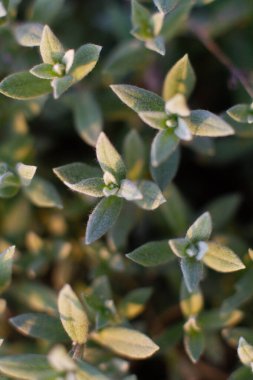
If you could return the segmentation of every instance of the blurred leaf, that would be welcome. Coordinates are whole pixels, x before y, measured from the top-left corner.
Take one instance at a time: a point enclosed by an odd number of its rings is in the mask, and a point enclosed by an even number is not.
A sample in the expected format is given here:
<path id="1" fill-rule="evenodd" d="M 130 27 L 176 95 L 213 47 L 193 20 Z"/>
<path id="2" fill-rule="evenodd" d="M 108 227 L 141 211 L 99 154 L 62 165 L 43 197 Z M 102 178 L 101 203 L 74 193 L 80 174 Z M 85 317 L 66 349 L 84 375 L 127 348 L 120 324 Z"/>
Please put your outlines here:
<path id="1" fill-rule="evenodd" d="M 44 339 L 48 341 L 57 343 L 62 342 L 67 342 L 68 338 L 58 318 L 46 314 L 36 313 L 30 313 L 26 314 L 22 314 L 12 318 L 8 321 L 21 333 L 28 336 L 41 339 Z"/>
<path id="2" fill-rule="evenodd" d="M 87 341 L 88 335 L 89 322 L 85 311 L 81 303 L 69 285 L 65 285 L 61 290 L 59 294 L 58 301 L 58 307 L 62 324 L 65 330 L 74 343 L 83 344 Z"/>
<path id="3" fill-rule="evenodd" d="M 232 250 L 228 248 L 213 242 L 208 243 L 208 250 L 204 256 L 203 259 L 204 264 L 213 269 L 219 272 L 224 272 L 224 273 L 236 271 L 244 269 L 245 267 L 241 260 L 239 258 Z"/>
<path id="4" fill-rule="evenodd" d="M 43 25 L 38 23 L 29 22 L 25 22 L 17 25 L 14 30 L 14 34 L 17 41 L 21 46 L 27 46 L 29 47 L 40 46 L 41 38 L 43 30 Z"/>
<path id="5" fill-rule="evenodd" d="M 3 79 L 0 83 L 0 93 L 6 96 L 11 98 L 23 100 L 30 99 L 44 95 L 49 93 L 53 90 L 50 85 L 50 81 L 37 78 L 33 75 L 28 72 L 24 71 L 10 75 Z"/>
<path id="6" fill-rule="evenodd" d="M 49 182 L 41 178 L 36 177 L 29 186 L 25 188 L 25 193 L 29 200 L 35 205 L 39 207 L 55 207 L 60 209 L 63 208 L 62 204 L 61 199 L 55 187 Z"/>
<path id="7" fill-rule="evenodd" d="M 122 327 L 108 327 L 92 335 L 92 339 L 93 339 L 98 343 L 110 349 L 114 352 L 125 357 L 133 359 L 143 359 L 148 357 L 154 354 L 159 348 L 152 340 L 145 335 L 137 331 L 130 329 Z"/>
<path id="8" fill-rule="evenodd" d="M 1 293 L 6 290 L 9 286 L 11 282 L 12 269 L 13 263 L 13 258 L 15 251 L 15 246 L 11 246 L 5 250 L 0 254 L 0 291 Z"/>
<path id="9" fill-rule="evenodd" d="M 188 57 L 188 55 L 186 55 L 178 61 L 170 70 L 166 76 L 163 87 L 163 97 L 166 101 L 170 99 L 177 94 L 181 94 L 187 97 L 189 97 L 193 90 L 196 82 L 196 77 Z"/>
<path id="10" fill-rule="evenodd" d="M 151 267 L 164 264 L 169 262 L 175 258 L 171 251 L 167 240 L 163 241 L 149 242 L 134 250 L 126 255 L 130 259 L 135 262 L 143 266 L 147 267 Z"/>
<path id="11" fill-rule="evenodd" d="M 152 293 L 152 288 L 146 288 L 139 288 L 132 291 L 125 296 L 122 300 L 118 306 L 118 309 L 120 313 L 128 319 L 132 319 L 135 318 L 145 310 L 145 305 Z"/>
<path id="12" fill-rule="evenodd" d="M 134 202 L 138 205 L 138 206 L 146 210 L 153 210 L 157 208 L 166 201 L 166 200 L 158 187 L 155 183 L 150 181 L 143 180 L 138 182 L 138 187 L 142 194 L 143 195 L 143 199 Z"/>

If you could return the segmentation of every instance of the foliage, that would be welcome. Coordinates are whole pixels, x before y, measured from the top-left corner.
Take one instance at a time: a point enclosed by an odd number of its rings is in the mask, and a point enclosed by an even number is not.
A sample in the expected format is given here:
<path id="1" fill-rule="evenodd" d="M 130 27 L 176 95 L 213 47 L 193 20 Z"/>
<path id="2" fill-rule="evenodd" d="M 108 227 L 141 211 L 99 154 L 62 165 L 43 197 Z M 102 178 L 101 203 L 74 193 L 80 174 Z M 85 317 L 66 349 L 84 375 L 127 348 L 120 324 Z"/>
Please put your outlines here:
<path id="1" fill-rule="evenodd" d="M 4 380 L 77 380 L 208 379 L 248 380 L 253 378 L 252 278 L 253 274 L 252 227 L 252 175 L 251 171 L 253 130 L 252 37 L 253 4 L 251 0 L 143 0 L 93 2 L 58 0 L 1 0 L 0 5 L 0 120 L 2 140 L 0 146 L 0 211 L 1 215 L 0 258 L 0 377 Z"/>

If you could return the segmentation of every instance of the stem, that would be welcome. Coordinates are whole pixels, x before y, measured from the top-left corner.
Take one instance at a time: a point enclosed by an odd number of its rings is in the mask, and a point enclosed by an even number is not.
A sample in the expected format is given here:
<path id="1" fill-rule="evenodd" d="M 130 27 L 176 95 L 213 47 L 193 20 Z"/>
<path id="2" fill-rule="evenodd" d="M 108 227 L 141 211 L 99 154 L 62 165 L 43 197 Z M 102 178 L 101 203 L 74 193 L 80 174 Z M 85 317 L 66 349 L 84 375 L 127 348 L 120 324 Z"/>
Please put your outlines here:
<path id="1" fill-rule="evenodd" d="M 74 344 L 71 350 L 71 354 L 73 359 L 75 360 L 80 359 L 82 359 L 84 351 L 84 345 L 81 345 L 77 343 L 75 344 Z"/>
<path id="2" fill-rule="evenodd" d="M 216 58 L 226 67 L 233 77 L 235 77 L 242 85 L 250 97 L 253 98 L 253 88 L 247 77 L 245 75 L 240 69 L 236 67 L 230 59 L 221 49 L 204 28 L 193 24 L 191 21 L 189 24 L 189 29 Z"/>

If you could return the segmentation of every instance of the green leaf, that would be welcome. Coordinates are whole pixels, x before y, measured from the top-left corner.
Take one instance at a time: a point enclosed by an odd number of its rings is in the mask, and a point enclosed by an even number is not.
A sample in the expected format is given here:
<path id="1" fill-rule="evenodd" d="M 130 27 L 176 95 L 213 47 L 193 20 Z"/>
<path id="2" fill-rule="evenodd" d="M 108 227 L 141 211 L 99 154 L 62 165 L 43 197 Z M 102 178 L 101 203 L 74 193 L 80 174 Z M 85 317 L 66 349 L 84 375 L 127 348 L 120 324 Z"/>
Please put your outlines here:
<path id="1" fill-rule="evenodd" d="M 163 240 L 161 241 L 149 242 L 134 250 L 126 255 L 130 259 L 135 262 L 145 267 L 152 267 L 165 264 L 173 260 L 174 256 L 171 251 L 167 240 Z"/>
<path id="2" fill-rule="evenodd" d="M 27 336 L 40 339 L 44 339 L 48 341 L 57 343 L 64 342 L 68 341 L 68 337 L 63 328 L 60 322 L 59 318 L 45 314 L 39 313 L 30 313 L 26 314 L 22 314 L 12 318 L 8 320 L 19 332 Z"/>
<path id="3" fill-rule="evenodd" d="M 231 118 L 240 123 L 252 123 L 253 121 L 253 111 L 250 105 L 244 104 L 239 104 L 234 106 L 227 111 L 227 113 Z"/>
<path id="4" fill-rule="evenodd" d="M 30 71 L 30 73 L 34 75 L 34 76 L 42 79 L 46 79 L 50 80 L 56 77 L 58 75 L 54 72 L 53 67 L 51 64 L 42 63 L 33 67 Z"/>
<path id="5" fill-rule="evenodd" d="M 77 362 L 78 368 L 76 374 L 76 376 L 77 380 L 109 380 L 109 378 L 108 377 L 104 375 L 94 367 L 89 364 L 89 363 L 79 360 Z"/>
<path id="6" fill-rule="evenodd" d="M 117 196 L 121 197 L 129 201 L 138 200 L 142 199 L 143 198 L 142 194 L 138 188 L 136 184 L 131 181 L 127 179 L 123 180 L 122 179 L 119 191 L 117 192 Z"/>
<path id="7" fill-rule="evenodd" d="M 18 43 L 22 46 L 30 47 L 39 46 L 41 41 L 41 38 L 43 30 L 43 25 L 38 23 L 30 22 L 26 22 L 20 24 L 15 27 L 14 32 L 15 37 Z"/>
<path id="8" fill-rule="evenodd" d="M 84 180 L 91 178 L 103 176 L 101 170 L 96 167 L 91 166 L 84 163 L 77 162 L 75 163 L 69 164 L 59 167 L 53 169 L 53 171 L 62 182 L 67 186 L 72 189 L 72 186 L 74 186 L 78 183 Z"/>
<path id="9" fill-rule="evenodd" d="M 73 85 L 74 83 L 73 77 L 69 75 L 67 75 L 61 78 L 54 78 L 51 83 L 51 85 L 53 89 L 54 98 L 57 99 Z"/>
<path id="10" fill-rule="evenodd" d="M 233 135 L 234 131 L 232 127 L 226 122 L 222 119 L 216 115 L 208 111 L 202 110 L 196 110 L 192 111 L 189 119 L 187 119 L 187 124 L 192 133 L 197 136 L 218 137 Z"/>
<path id="11" fill-rule="evenodd" d="M 47 0 L 35 0 L 32 11 L 32 19 L 35 20 L 39 20 L 40 22 L 47 23 L 51 23 L 51 19 L 52 20 L 59 15 L 59 14 L 62 10 L 64 5 L 64 0 L 53 0 L 55 1 Z"/>
<path id="12" fill-rule="evenodd" d="M 35 98 L 50 93 L 52 90 L 49 80 L 44 80 L 37 78 L 29 72 L 20 72 L 8 76 L 0 82 L 0 93 L 8 97 L 16 99 L 25 100 Z"/>
<path id="13" fill-rule="evenodd" d="M 248 380 L 252 378 L 252 372 L 251 368 L 245 367 L 241 367 L 239 368 L 231 374 L 228 380 Z"/>
<path id="14" fill-rule="evenodd" d="M 242 363 L 247 366 L 251 366 L 253 363 L 253 346 L 248 343 L 242 336 L 239 341 L 238 350 L 238 355 Z"/>
<path id="15" fill-rule="evenodd" d="M 20 380 L 51 380 L 57 377 L 57 372 L 50 367 L 47 357 L 43 355 L 29 354 L 24 355 L 12 356 L 6 356 L 0 357 L 0 371 L 4 374 L 16 378 Z"/>
<path id="16" fill-rule="evenodd" d="M 167 130 L 166 121 L 168 120 L 168 116 L 165 112 L 147 111 L 145 112 L 140 112 L 139 115 L 142 120 L 148 125 L 153 128 L 158 129 L 162 129 L 163 131 L 166 127 Z"/>
<path id="17" fill-rule="evenodd" d="M 7 15 L 7 11 L 3 3 L 3 1 L 0 1 L 0 18 L 5 18 Z"/>
<path id="18" fill-rule="evenodd" d="M 58 308 L 62 324 L 65 330 L 74 343 L 83 344 L 87 341 L 88 335 L 89 323 L 87 315 L 81 303 L 76 295 L 67 283 L 61 290 L 59 294 L 58 301 Z"/>
<path id="19" fill-rule="evenodd" d="M 121 180 L 125 178 L 126 174 L 126 169 L 123 161 L 121 157 L 109 140 L 105 134 L 101 132 L 97 141 L 96 148 L 96 152 L 97 158 L 101 167 L 104 172 L 108 172 L 112 174 L 116 179 Z"/>
<path id="20" fill-rule="evenodd" d="M 159 36 L 155 38 L 147 41 L 145 43 L 146 48 L 155 52 L 163 56 L 166 54 L 165 42 L 163 37 L 161 36 Z"/>
<path id="21" fill-rule="evenodd" d="M 160 12 L 165 14 L 170 12 L 171 11 L 179 4 L 180 0 L 153 0 L 155 4 Z"/>
<path id="22" fill-rule="evenodd" d="M 212 222 L 211 217 L 209 212 L 206 212 L 200 216 L 191 226 L 188 230 L 186 235 L 189 240 L 193 242 L 196 242 L 204 240 L 204 241 L 209 239 L 212 232 Z"/>
<path id="23" fill-rule="evenodd" d="M 86 244 L 90 244 L 97 240 L 105 234 L 113 225 L 116 221 L 120 213 L 122 206 L 122 199 L 114 196 L 110 196 L 105 198 L 100 201 L 93 211 L 89 218 L 86 231 L 85 242 Z"/>
<path id="24" fill-rule="evenodd" d="M 150 165 L 150 169 L 152 177 L 158 185 L 162 191 L 166 189 L 166 188 L 171 182 L 176 175 L 177 173 L 180 161 L 180 150 L 176 149 L 169 157 L 158 166 L 156 167 Z"/>
<path id="25" fill-rule="evenodd" d="M 0 197 L 3 198 L 10 198 L 16 195 L 18 192 L 20 188 L 20 183 L 19 179 L 16 175 L 9 171 L 7 171 L 0 175 Z"/>
<path id="26" fill-rule="evenodd" d="M 100 108 L 95 99 L 91 93 L 86 92 L 81 95 L 79 94 L 75 97 L 73 107 L 75 127 L 78 133 L 83 140 L 87 143 L 92 146 L 96 146 L 96 143 L 103 126 L 103 119 L 102 114 Z"/>
<path id="27" fill-rule="evenodd" d="M 154 182 L 145 180 L 143 180 L 138 182 L 138 187 L 143 196 L 142 200 L 135 201 L 135 202 L 139 207 L 144 209 L 147 210 L 153 210 L 157 208 L 162 204 L 166 202 L 166 200 L 158 187 Z"/>
<path id="28" fill-rule="evenodd" d="M 92 197 L 102 197 L 104 196 L 103 189 L 105 185 L 103 179 L 101 178 L 88 178 L 90 179 L 86 179 L 74 184 L 68 184 L 68 187 L 75 191 L 76 191 L 82 194 L 85 194 Z"/>
<path id="29" fill-rule="evenodd" d="M 168 130 L 159 131 L 155 137 L 152 143 L 151 150 L 151 163 L 153 167 L 157 167 L 160 165 L 167 159 L 171 156 L 176 149 L 179 143 L 179 139 L 171 130 L 167 129 Z"/>
<path id="30" fill-rule="evenodd" d="M 55 187 L 49 182 L 41 178 L 36 177 L 29 186 L 25 188 L 25 193 L 29 200 L 35 205 L 39 207 L 50 207 L 48 208 L 55 207 L 60 209 L 63 208 L 63 207 L 61 199 Z"/>
<path id="31" fill-rule="evenodd" d="M 196 77 L 193 69 L 190 62 L 188 55 L 186 55 L 178 61 L 170 70 L 166 76 L 163 87 L 163 97 L 166 101 L 178 94 L 182 94 L 186 97 L 189 97 L 193 90 L 196 82 Z"/>
<path id="32" fill-rule="evenodd" d="M 185 318 L 195 317 L 196 316 L 200 313 L 203 308 L 204 300 L 202 294 L 199 289 L 193 292 L 189 292 L 187 288 L 184 283 L 183 281 L 181 285 L 180 300 L 180 307 Z"/>
<path id="33" fill-rule="evenodd" d="M 216 243 L 211 242 L 207 244 L 208 246 L 208 250 L 204 256 L 203 259 L 204 264 L 213 269 L 219 272 L 223 272 L 225 273 L 237 271 L 245 268 L 245 266 L 236 254 L 229 248 Z"/>
<path id="34" fill-rule="evenodd" d="M 194 292 L 198 290 L 199 284 L 203 277 L 203 266 L 202 262 L 198 261 L 193 258 L 191 258 L 185 257 L 181 259 L 180 264 L 184 279 L 185 284 L 189 292 Z"/>
<path id="35" fill-rule="evenodd" d="M 40 46 L 40 52 L 44 63 L 50 64 L 54 64 L 60 62 L 64 54 L 64 49 L 62 45 L 58 39 L 54 34 L 48 25 L 45 25 L 42 34 Z"/>
<path id="36" fill-rule="evenodd" d="M 48 360 L 51 366 L 55 369 L 61 372 L 64 372 L 71 373 L 76 371 L 76 364 L 73 358 L 69 356 L 64 346 L 60 345 L 57 345 L 51 349 L 48 355 Z"/>
<path id="37" fill-rule="evenodd" d="M 146 288 L 139 288 L 132 291 L 126 295 L 120 303 L 118 307 L 119 313 L 124 316 L 128 319 L 132 319 L 135 318 L 143 312 L 145 308 L 145 305 L 152 293 L 152 288 L 144 287 Z"/>
<path id="38" fill-rule="evenodd" d="M 15 251 L 15 246 L 11 246 L 5 250 L 0 254 L 0 291 L 1 293 L 6 290 L 9 286 L 11 282 L 12 269 L 13 263 L 13 259 Z"/>
<path id="39" fill-rule="evenodd" d="M 189 244 L 189 240 L 185 238 L 178 238 L 174 239 L 170 239 L 169 241 L 169 245 L 175 255 L 181 258 L 187 257 L 186 256 L 186 250 Z"/>
<path id="40" fill-rule="evenodd" d="M 184 343 L 185 349 L 189 357 L 193 363 L 196 363 L 199 359 L 203 352 L 205 348 L 205 342 L 204 335 L 201 329 L 196 326 L 197 327 L 190 327 L 188 331 L 186 333 L 184 339 Z"/>
<path id="41" fill-rule="evenodd" d="M 236 290 L 234 294 L 228 298 L 224 300 L 223 304 L 222 305 L 222 312 L 227 313 L 231 312 L 236 309 L 240 307 L 251 299 L 253 298 L 253 289 L 251 285 L 252 284 L 253 272 L 253 268 L 249 268 L 247 272 L 235 283 L 235 288 Z"/>
<path id="42" fill-rule="evenodd" d="M 74 77 L 75 81 L 79 81 L 81 80 L 91 72 L 96 65 L 99 58 L 99 56 L 102 48 L 103 47 L 92 44 L 86 44 L 82 46 L 76 51 L 73 64 L 68 74 Z"/>
<path id="43" fill-rule="evenodd" d="M 123 146 L 124 153 L 124 161 L 126 162 L 127 172 L 127 177 L 131 180 L 135 180 L 139 179 L 143 171 L 145 163 L 145 148 L 142 140 L 139 135 L 137 131 L 131 130 L 127 135 L 124 141 L 124 148 Z"/>
<path id="44" fill-rule="evenodd" d="M 148 9 L 141 4 L 136 0 L 132 0 L 131 3 L 131 10 L 132 18 L 131 16 L 133 28 L 131 31 L 132 35 L 141 40 L 144 41 L 154 37 L 154 26 L 152 21 L 152 16 Z"/>
<path id="45" fill-rule="evenodd" d="M 129 85 L 111 85 L 110 87 L 119 98 L 124 103 L 133 110 L 138 113 L 140 112 L 153 111 L 164 112 L 165 104 L 162 98 L 154 93 L 135 86 Z"/>
<path id="46" fill-rule="evenodd" d="M 37 168 L 36 166 L 28 165 L 26 165 L 22 163 L 18 163 L 16 166 L 16 170 L 19 176 L 22 186 L 29 186 L 36 172 Z"/>
<path id="47" fill-rule="evenodd" d="M 96 333 L 92 334 L 92 338 L 98 343 L 110 349 L 115 353 L 131 359 L 144 359 L 149 357 L 153 355 L 159 348 L 152 340 L 145 335 L 137 331 L 130 329 L 122 327 L 108 327 Z"/>

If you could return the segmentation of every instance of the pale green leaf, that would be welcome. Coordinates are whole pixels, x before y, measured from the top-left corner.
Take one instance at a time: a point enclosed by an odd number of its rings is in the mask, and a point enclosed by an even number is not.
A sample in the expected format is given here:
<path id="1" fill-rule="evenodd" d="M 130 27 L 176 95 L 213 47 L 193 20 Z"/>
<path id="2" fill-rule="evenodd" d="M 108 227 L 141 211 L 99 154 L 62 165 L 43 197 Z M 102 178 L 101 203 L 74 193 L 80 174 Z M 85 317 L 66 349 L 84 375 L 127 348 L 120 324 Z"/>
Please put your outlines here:
<path id="1" fill-rule="evenodd" d="M 161 55 L 164 56 L 166 52 L 165 47 L 165 42 L 163 37 L 161 36 L 159 36 L 155 38 L 147 41 L 145 43 L 146 48 L 155 52 L 156 52 Z"/>
<path id="2" fill-rule="evenodd" d="M 130 32 L 137 38 L 144 41 L 153 37 L 154 37 L 154 27 L 153 23 L 152 16 L 148 9 L 141 4 L 140 3 L 140 2 L 136 0 L 132 0 L 131 3 L 131 16 L 133 28 Z"/>
<path id="3" fill-rule="evenodd" d="M 22 186 L 29 186 L 36 172 L 37 168 L 36 166 L 28 165 L 26 165 L 22 163 L 18 163 L 16 166 L 16 170 L 19 176 Z"/>
<path id="4" fill-rule="evenodd" d="M 181 259 L 180 264 L 184 279 L 185 284 L 189 292 L 193 292 L 198 290 L 199 284 L 203 277 L 203 266 L 202 262 L 195 260 L 197 259 L 185 257 Z"/>
<path id="5" fill-rule="evenodd" d="M 55 72 L 54 73 L 53 66 L 50 64 L 43 63 L 33 67 L 30 71 L 30 73 L 39 78 L 44 79 L 52 80 L 54 78 L 58 76 Z"/>
<path id="6" fill-rule="evenodd" d="M 84 163 L 77 162 L 75 163 L 69 164 L 59 167 L 53 169 L 54 172 L 61 181 L 66 185 L 72 189 L 72 185 L 74 185 L 86 179 L 97 177 L 102 177 L 102 173 L 101 170 L 96 167 L 94 167 Z"/>
<path id="7" fill-rule="evenodd" d="M 49 364 L 47 357 L 43 355 L 29 354 L 24 355 L 12 356 L 4 356 L 0 357 L 0 371 L 4 374 L 16 378 L 20 380 L 51 380 L 57 377 L 57 373 Z"/>
<path id="8" fill-rule="evenodd" d="M 62 208 L 62 202 L 57 190 L 56 189 L 51 183 L 41 178 L 36 177 L 31 183 L 30 186 L 26 187 L 25 189 L 25 193 L 29 200 L 35 205 L 39 207 L 51 207 Z"/>
<path id="9" fill-rule="evenodd" d="M 145 112 L 140 112 L 139 115 L 140 117 L 145 123 L 151 127 L 156 129 L 160 129 L 164 130 L 166 127 L 167 129 L 166 122 L 168 120 L 168 116 L 165 112 L 147 111 Z"/>
<path id="10" fill-rule="evenodd" d="M 159 131 L 155 137 L 152 143 L 151 148 L 151 162 L 152 166 L 157 167 L 160 165 L 167 159 L 171 156 L 176 149 L 179 143 L 179 138 L 175 135 L 173 131 L 169 129 L 166 130 L 160 131 Z"/>
<path id="11" fill-rule="evenodd" d="M 195 85 L 196 79 L 195 74 L 190 62 L 188 55 L 186 55 L 182 58 L 171 68 L 166 76 L 163 87 L 163 97 L 166 101 L 170 99 L 177 94 L 181 94 L 185 96 L 185 97 L 189 97 Z"/>
<path id="12" fill-rule="evenodd" d="M 40 52 L 44 63 L 50 64 L 54 64 L 60 62 L 64 54 L 64 49 L 62 45 L 58 39 L 54 34 L 48 25 L 45 25 L 44 29 L 43 30 L 40 45 Z"/>
<path id="13" fill-rule="evenodd" d="M 159 188 L 154 182 L 145 180 L 143 180 L 138 182 L 138 187 L 143 196 L 142 200 L 135 201 L 136 204 L 140 207 L 146 210 L 153 210 L 157 208 L 162 204 L 166 202 L 166 200 L 163 195 Z"/>
<path id="14" fill-rule="evenodd" d="M 52 0 L 54 1 L 48 0 L 35 0 L 32 11 L 32 18 L 33 20 L 37 20 L 44 23 L 49 23 L 56 17 L 57 17 L 62 10 L 64 5 L 64 0 Z"/>
<path id="15" fill-rule="evenodd" d="M 185 349 L 189 357 L 193 363 L 199 362 L 198 361 L 203 352 L 205 348 L 205 341 L 203 332 L 199 329 L 193 330 L 192 328 L 192 330 L 186 333 L 184 339 L 184 343 Z"/>
<path id="16" fill-rule="evenodd" d="M 92 44 L 86 44 L 82 46 L 76 51 L 73 64 L 70 69 L 69 74 L 73 77 L 75 81 L 79 81 L 81 80 L 92 71 L 95 66 L 96 66 L 102 48 L 103 47 Z"/>
<path id="17" fill-rule="evenodd" d="M 173 260 L 174 257 L 166 239 L 162 241 L 149 242 L 134 250 L 126 255 L 130 259 L 135 262 L 145 267 L 152 267 L 165 264 Z"/>
<path id="18" fill-rule="evenodd" d="M 126 172 L 125 166 L 123 161 L 121 157 L 109 140 L 105 134 L 101 132 L 97 141 L 96 148 L 96 153 L 98 161 L 103 171 L 111 173 L 116 179 L 121 180 L 125 178 Z"/>
<path id="19" fill-rule="evenodd" d="M 73 107 L 75 126 L 77 131 L 80 136 L 84 141 L 92 146 L 96 146 L 96 143 L 99 135 L 102 130 L 103 124 L 103 120 L 101 111 L 99 106 L 97 102 L 94 97 L 90 93 L 86 92 L 86 93 L 79 94 L 75 97 Z"/>
<path id="20" fill-rule="evenodd" d="M 145 309 L 145 305 L 152 293 L 152 288 L 145 287 L 143 288 L 139 288 L 132 291 L 125 296 L 118 306 L 119 313 L 124 316 L 128 319 L 132 319 L 135 318 L 142 313 Z"/>
<path id="21" fill-rule="evenodd" d="M 87 226 L 85 240 L 86 244 L 90 244 L 97 240 L 105 234 L 113 225 L 116 221 L 120 213 L 122 206 L 122 199 L 114 196 L 110 196 L 105 198 L 100 201 L 93 211 L 89 218 Z"/>
<path id="22" fill-rule="evenodd" d="M 227 113 L 231 118 L 240 123 L 252 123 L 253 121 L 253 117 L 252 119 L 253 113 L 253 111 L 249 105 L 245 104 L 239 104 L 232 107 L 228 110 L 227 109 Z"/>
<path id="23" fill-rule="evenodd" d="M 238 355 L 242 363 L 247 366 L 251 366 L 253 363 L 253 346 L 248 343 L 242 336 L 239 341 L 238 350 Z"/>
<path id="24" fill-rule="evenodd" d="M 59 294 L 58 301 L 58 308 L 62 324 L 65 330 L 73 342 L 80 344 L 84 344 L 87 340 L 88 336 L 89 323 L 87 315 L 81 303 L 76 295 L 68 284 L 61 289 Z"/>
<path id="25" fill-rule="evenodd" d="M 64 342 L 68 341 L 68 337 L 63 328 L 60 322 L 59 318 L 45 314 L 39 313 L 29 313 L 27 314 L 22 314 L 12 318 L 9 321 L 18 331 L 24 335 L 57 343 Z"/>
<path id="26" fill-rule="evenodd" d="M 189 240 L 185 238 L 177 238 L 175 239 L 170 239 L 169 241 L 169 245 L 175 255 L 181 258 L 186 257 L 186 250 L 189 244 Z"/>
<path id="27" fill-rule="evenodd" d="M 103 179 L 101 178 L 88 178 L 90 179 L 85 179 L 79 182 L 72 184 L 67 184 L 67 185 L 70 189 L 78 192 L 82 194 L 85 194 L 92 197 L 103 197 L 104 195 L 103 190 L 105 185 Z"/>
<path id="28" fill-rule="evenodd" d="M 20 181 L 18 177 L 16 175 L 9 171 L 6 171 L 6 172 L 0 175 L 0 197 L 3 198 L 10 198 L 16 195 L 20 188 Z"/>
<path id="29" fill-rule="evenodd" d="M 135 359 L 144 359 L 149 357 L 153 355 L 159 348 L 152 340 L 142 333 L 134 330 L 122 327 L 108 327 L 98 332 L 93 334 L 92 337 L 96 342 L 110 349 L 117 354 L 121 355 L 128 358 Z"/>
<path id="30" fill-rule="evenodd" d="M 209 242 L 211 243 L 207 243 L 208 246 L 208 250 L 204 256 L 203 259 L 204 264 L 213 269 L 219 272 L 232 272 L 240 270 L 245 268 L 245 266 L 236 254 L 229 248 L 213 242 Z"/>
<path id="31" fill-rule="evenodd" d="M 181 285 L 180 300 L 180 307 L 185 318 L 188 318 L 197 316 L 201 311 L 203 309 L 204 301 L 202 294 L 200 290 L 197 290 L 193 292 L 189 292 L 187 288 L 184 283 L 183 281 Z"/>
<path id="32" fill-rule="evenodd" d="M 120 188 L 118 192 L 117 191 L 117 196 L 121 197 L 129 201 L 138 200 L 142 199 L 143 198 L 142 194 L 135 183 L 127 179 L 121 181 Z"/>
<path id="33" fill-rule="evenodd" d="M 220 117 L 208 111 L 202 110 L 196 110 L 192 111 L 189 119 L 187 119 L 187 124 L 193 135 L 199 136 L 216 137 L 220 137 L 232 135 L 235 133 L 232 127 Z"/>
<path id="34" fill-rule="evenodd" d="M 15 37 L 18 43 L 22 46 L 32 47 L 41 45 L 40 44 L 43 30 L 43 25 L 38 23 L 29 22 L 25 22 L 20 24 L 15 27 L 14 32 Z"/>
<path id="35" fill-rule="evenodd" d="M 55 369 L 61 372 L 75 372 L 76 370 L 76 364 L 73 358 L 69 356 L 64 346 L 60 345 L 55 345 L 50 351 L 48 355 L 48 360 L 51 366 Z"/>
<path id="36" fill-rule="evenodd" d="M 19 72 L 14 74 L 10 75 L 3 79 L 0 83 L 0 93 L 8 97 L 16 99 L 25 100 L 35 98 L 50 93 L 52 90 L 49 80 L 44 80 L 37 78 L 29 72 Z"/>
<path id="37" fill-rule="evenodd" d="M 162 98 L 154 93 L 135 86 L 129 85 L 110 85 L 111 88 L 120 99 L 124 103 L 133 110 L 138 113 L 140 112 L 153 111 L 164 112 L 165 104 Z"/>
<path id="38" fill-rule="evenodd" d="M 165 14 L 170 12 L 171 11 L 179 4 L 180 0 L 154 0 L 154 3 L 157 7 L 159 11 Z"/>
<path id="39" fill-rule="evenodd" d="M 15 246 L 11 246 L 4 251 L 0 254 L 0 291 L 1 293 L 6 290 L 9 286 L 11 282 L 12 269 L 13 263 L 13 259 L 15 251 Z"/>
<path id="40" fill-rule="evenodd" d="M 140 136 L 137 131 L 131 130 L 127 135 L 124 141 L 124 148 L 123 146 L 124 153 L 124 161 L 126 162 L 127 172 L 128 179 L 135 180 L 139 179 L 143 171 L 145 163 L 145 149 L 144 144 Z"/>
<path id="41" fill-rule="evenodd" d="M 73 77 L 69 75 L 66 75 L 66 76 L 59 78 L 54 78 L 51 83 L 52 89 L 53 87 L 53 94 L 55 99 L 57 99 L 73 85 L 74 83 Z"/>
<path id="42" fill-rule="evenodd" d="M 176 149 L 169 157 L 158 166 L 156 167 L 150 165 L 150 169 L 152 177 L 158 185 L 162 191 L 166 189 L 166 188 L 171 182 L 176 175 L 177 173 L 180 161 L 180 150 Z"/>
<path id="43" fill-rule="evenodd" d="M 190 227 L 188 230 L 186 235 L 189 240 L 193 242 L 197 242 L 203 240 L 205 240 L 204 241 L 209 239 L 212 231 L 212 222 L 211 217 L 209 212 L 206 212 L 200 216 Z"/>

